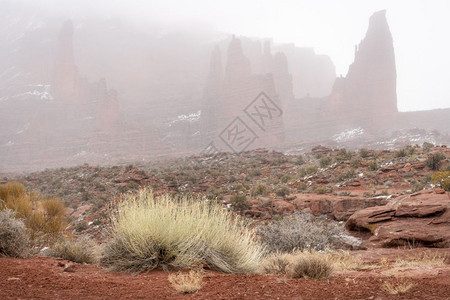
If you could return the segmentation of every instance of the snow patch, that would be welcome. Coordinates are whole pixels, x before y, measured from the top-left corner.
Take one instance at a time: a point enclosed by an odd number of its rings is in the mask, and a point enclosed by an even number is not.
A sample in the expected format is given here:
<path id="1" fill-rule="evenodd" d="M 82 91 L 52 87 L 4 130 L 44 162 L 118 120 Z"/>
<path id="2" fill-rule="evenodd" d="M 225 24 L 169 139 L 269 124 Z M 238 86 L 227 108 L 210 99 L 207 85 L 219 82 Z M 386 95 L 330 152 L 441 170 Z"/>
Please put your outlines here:
<path id="1" fill-rule="evenodd" d="M 343 142 L 352 140 L 359 136 L 363 135 L 364 133 L 364 129 L 361 127 L 357 127 L 359 128 L 349 129 L 344 131 L 340 133 L 335 135 L 332 137 L 333 141 L 338 142 Z"/>

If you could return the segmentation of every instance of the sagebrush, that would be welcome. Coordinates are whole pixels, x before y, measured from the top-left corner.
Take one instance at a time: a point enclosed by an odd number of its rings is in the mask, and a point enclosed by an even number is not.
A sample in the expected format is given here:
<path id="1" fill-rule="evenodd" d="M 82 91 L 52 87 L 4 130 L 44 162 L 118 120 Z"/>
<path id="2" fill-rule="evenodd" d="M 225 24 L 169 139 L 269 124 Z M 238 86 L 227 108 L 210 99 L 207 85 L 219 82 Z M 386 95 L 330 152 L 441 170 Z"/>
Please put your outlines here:
<path id="1" fill-rule="evenodd" d="M 7 209 L 0 212 L 0 256 L 23 257 L 27 255 L 29 250 L 29 237 L 26 229 L 24 223 L 20 220 L 15 218 L 15 212 L 11 210 Z"/>
<path id="2" fill-rule="evenodd" d="M 332 248 L 335 241 L 335 237 L 344 229 L 336 223 L 324 220 L 320 220 L 311 215 L 306 213 L 297 212 L 278 221 L 275 221 L 267 225 L 262 225 L 257 228 L 257 232 L 260 239 L 270 252 L 291 252 L 295 250 L 323 250 L 326 248 Z"/>

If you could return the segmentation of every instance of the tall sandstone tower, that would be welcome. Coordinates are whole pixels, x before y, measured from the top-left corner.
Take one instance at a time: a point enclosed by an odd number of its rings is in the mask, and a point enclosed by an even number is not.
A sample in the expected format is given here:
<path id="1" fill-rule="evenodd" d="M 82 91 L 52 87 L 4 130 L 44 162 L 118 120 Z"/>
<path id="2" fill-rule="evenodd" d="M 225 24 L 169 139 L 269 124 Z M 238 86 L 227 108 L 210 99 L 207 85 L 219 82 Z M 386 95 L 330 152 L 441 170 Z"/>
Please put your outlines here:
<path id="1" fill-rule="evenodd" d="M 331 116 L 337 116 L 340 122 L 347 123 L 351 122 L 351 125 L 372 128 L 393 120 L 397 113 L 396 74 L 395 56 L 392 36 L 386 18 L 386 11 L 382 10 L 375 13 L 371 16 L 368 29 L 365 37 L 355 49 L 355 57 L 354 61 L 350 66 L 346 78 L 337 78 L 330 98 Z"/>

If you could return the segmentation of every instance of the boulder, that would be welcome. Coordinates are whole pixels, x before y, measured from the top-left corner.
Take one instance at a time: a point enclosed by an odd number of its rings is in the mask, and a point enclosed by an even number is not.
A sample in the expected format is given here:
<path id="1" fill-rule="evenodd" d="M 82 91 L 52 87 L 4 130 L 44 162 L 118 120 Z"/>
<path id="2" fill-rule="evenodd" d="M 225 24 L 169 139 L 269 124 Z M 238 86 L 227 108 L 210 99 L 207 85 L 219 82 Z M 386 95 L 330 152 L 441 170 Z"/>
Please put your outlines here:
<path id="1" fill-rule="evenodd" d="M 372 234 L 370 238 L 362 244 L 363 246 L 372 247 L 420 246 L 431 247 L 450 247 L 450 198 L 448 194 L 438 194 L 431 191 L 423 191 L 392 200 L 384 206 L 367 208 L 356 212 L 350 217 L 346 223 L 346 228 L 352 231 L 367 231 Z"/>

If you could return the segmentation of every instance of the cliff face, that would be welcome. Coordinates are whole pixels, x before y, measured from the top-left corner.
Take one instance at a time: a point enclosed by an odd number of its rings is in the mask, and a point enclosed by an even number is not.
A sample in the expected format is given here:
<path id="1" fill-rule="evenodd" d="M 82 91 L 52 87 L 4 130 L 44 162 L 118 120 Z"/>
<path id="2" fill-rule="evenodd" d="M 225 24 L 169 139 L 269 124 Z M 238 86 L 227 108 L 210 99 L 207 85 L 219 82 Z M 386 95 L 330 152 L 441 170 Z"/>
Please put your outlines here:
<path id="1" fill-rule="evenodd" d="M 72 21 L 66 21 L 63 25 L 58 37 L 57 48 L 52 85 L 52 92 L 55 99 L 64 109 L 64 114 L 69 114 L 69 119 L 75 122 L 87 116 L 96 120 L 90 130 L 108 133 L 112 133 L 119 122 L 119 110 L 116 90 L 108 90 L 105 78 L 97 82 L 91 83 L 79 75 L 76 67 L 73 46 L 73 37 L 74 31 Z"/>
<path id="2" fill-rule="evenodd" d="M 222 80 L 221 54 L 218 48 L 214 48 L 211 58 L 210 70 L 205 91 L 202 110 L 202 132 L 204 137 L 203 141 L 204 145 L 214 142 L 222 150 L 239 152 L 248 149 L 260 147 L 269 147 L 281 144 L 284 140 L 284 133 L 281 103 L 279 99 L 274 81 L 272 55 L 267 51 L 259 65 L 264 65 L 270 73 L 258 74 L 252 74 L 251 62 L 244 54 L 241 41 L 233 36 L 229 44 L 226 54 L 225 73 Z M 234 133 L 246 132 L 247 136 L 235 136 Z M 248 142 L 236 143 L 237 139 Z"/>
<path id="3" fill-rule="evenodd" d="M 335 83 L 331 97 L 331 104 L 333 111 L 342 115 L 356 123 L 362 125 L 376 125 L 378 120 L 385 118 L 391 117 L 397 113 L 396 76 L 396 72 L 395 57 L 392 36 L 386 18 L 386 13 L 384 10 L 375 13 L 371 16 L 368 29 L 365 37 L 355 50 L 355 57 L 354 62 L 350 65 L 347 77 L 338 79 Z"/>

